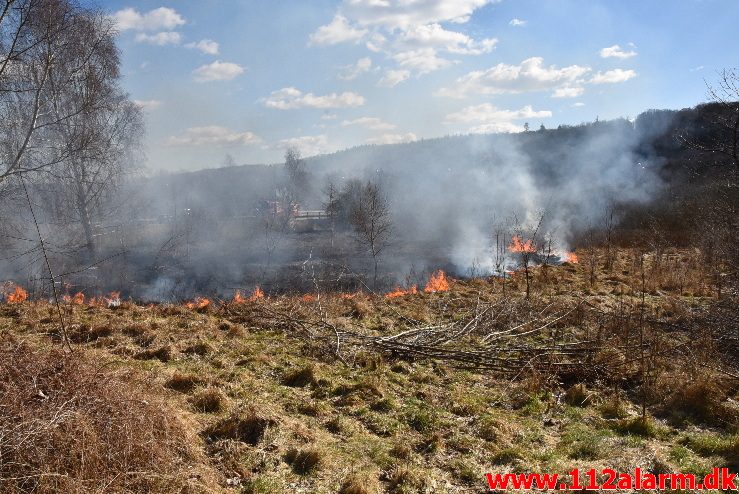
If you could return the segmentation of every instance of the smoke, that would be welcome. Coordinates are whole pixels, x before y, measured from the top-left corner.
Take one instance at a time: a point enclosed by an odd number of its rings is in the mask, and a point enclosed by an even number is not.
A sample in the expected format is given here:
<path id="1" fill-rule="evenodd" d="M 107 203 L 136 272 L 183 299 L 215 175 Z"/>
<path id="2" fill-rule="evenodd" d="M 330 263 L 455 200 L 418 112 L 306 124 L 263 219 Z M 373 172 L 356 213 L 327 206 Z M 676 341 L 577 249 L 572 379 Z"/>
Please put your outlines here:
<path id="1" fill-rule="evenodd" d="M 605 211 L 615 203 L 645 203 L 662 187 L 658 175 L 663 159 L 651 149 L 656 132 L 649 126 L 637 128 L 629 121 L 620 120 L 552 130 L 511 134 L 455 136 L 395 145 L 365 146 L 305 160 L 306 175 L 301 193 L 300 210 L 322 210 L 325 202 L 324 186 L 330 178 L 339 189 L 354 179 L 379 182 L 392 210 L 393 234 L 380 259 L 382 278 L 387 286 L 442 267 L 459 275 L 493 273 L 493 236 L 497 226 L 527 228 L 536 226 L 543 216 L 539 236 L 551 238 L 558 253 L 570 249 L 574 233 L 601 224 Z M 115 235 L 101 236 L 101 257 L 125 246 L 125 264 L 118 259 L 114 268 L 101 263 L 93 281 L 71 276 L 68 282 L 82 290 L 120 290 L 129 297 L 165 301 L 211 294 L 228 297 L 238 288 L 248 293 L 258 284 L 268 292 L 314 290 L 316 279 L 306 279 L 305 262 L 322 263 L 320 275 L 350 289 L 357 280 L 326 266 L 345 266 L 344 272 L 367 273 L 371 264 L 368 255 L 360 251 L 349 230 L 338 229 L 332 241 L 326 222 L 297 230 L 263 222 L 268 201 L 277 201 L 287 176 L 283 165 L 254 165 L 139 178 L 122 190 L 122 196 L 134 197 L 114 220 Z M 6 265 L 4 271 L 17 279 L 27 264 Z M 70 271 L 67 258 L 52 255 L 52 261 Z M 50 216 L 42 220 L 49 236 L 54 234 Z M 669 132 L 662 121 L 659 135 Z"/>
<path id="2" fill-rule="evenodd" d="M 599 224 L 608 208 L 615 203 L 642 203 L 649 200 L 662 184 L 657 175 L 662 160 L 650 151 L 645 152 L 644 140 L 629 121 L 620 120 L 583 126 L 511 135 L 458 136 L 397 146 L 369 147 L 311 160 L 311 165 L 324 173 L 341 174 L 345 177 L 383 175 L 388 186 L 398 238 L 401 244 L 419 246 L 416 263 L 427 258 L 446 257 L 458 273 L 465 273 L 472 265 L 486 273 L 493 272 L 491 241 L 496 222 L 518 223 L 522 228 L 533 228 L 543 215 L 540 236 L 551 236 L 560 252 L 568 249 L 573 232 Z"/>

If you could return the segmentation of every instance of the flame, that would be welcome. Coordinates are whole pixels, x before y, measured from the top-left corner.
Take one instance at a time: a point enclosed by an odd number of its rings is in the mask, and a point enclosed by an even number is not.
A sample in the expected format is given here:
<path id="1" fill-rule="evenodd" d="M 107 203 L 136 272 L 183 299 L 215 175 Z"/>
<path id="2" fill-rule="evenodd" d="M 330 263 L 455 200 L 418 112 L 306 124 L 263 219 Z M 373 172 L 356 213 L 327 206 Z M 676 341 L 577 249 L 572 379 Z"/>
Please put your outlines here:
<path id="1" fill-rule="evenodd" d="M 514 235 L 509 246 L 508 245 L 508 250 L 512 252 L 525 253 L 535 253 L 537 250 L 532 241 L 528 240 L 522 242 L 520 237 L 518 235 Z"/>
<path id="2" fill-rule="evenodd" d="M 393 291 L 386 294 L 385 297 L 389 299 L 400 297 L 407 295 L 414 295 L 418 293 L 417 286 L 413 284 L 408 290 L 404 290 L 400 287 L 396 287 Z"/>
<path id="3" fill-rule="evenodd" d="M 193 301 L 185 304 L 188 309 L 192 309 L 197 310 L 204 309 L 209 306 L 211 302 L 209 299 L 202 297 L 196 297 Z"/>
<path id="4" fill-rule="evenodd" d="M 438 270 L 436 273 L 432 273 L 424 289 L 425 293 L 430 293 L 448 291 L 450 287 L 449 282 L 444 271 Z"/>
<path id="5" fill-rule="evenodd" d="M 341 293 L 340 296 L 341 299 L 353 299 L 357 297 L 358 296 L 362 295 L 362 294 L 361 290 L 354 293 Z"/>
<path id="6" fill-rule="evenodd" d="M 93 307 L 106 307 L 110 308 L 119 306 L 121 302 L 120 297 L 120 292 L 112 292 L 107 295 L 98 297 L 92 297 L 87 300 L 87 305 Z M 73 301 L 82 294 L 77 294 L 74 299 L 68 296 L 63 297 L 63 300 L 68 303 L 74 302 Z M 78 300 L 73 303 L 80 305 L 84 302 L 84 296 L 82 296 L 82 301 Z"/>
<path id="7" fill-rule="evenodd" d="M 104 301 L 108 308 L 114 308 L 119 307 L 121 303 L 120 292 L 112 292 L 106 297 L 104 297 Z"/>
<path id="8" fill-rule="evenodd" d="M 5 293 L 6 302 L 9 304 L 19 304 L 27 300 L 28 296 L 28 292 L 23 288 L 17 285 L 11 284 L 10 285 Z"/>
<path id="9" fill-rule="evenodd" d="M 264 299 L 264 293 L 260 287 L 256 285 L 255 289 L 252 294 L 249 298 L 249 301 L 254 302 L 260 299 Z"/>
<path id="10" fill-rule="evenodd" d="M 565 262 L 571 263 L 572 264 L 577 264 L 579 261 L 578 255 L 574 252 L 567 252 L 564 257 L 565 257 Z"/>
<path id="11" fill-rule="evenodd" d="M 74 296 L 66 295 L 63 296 L 62 299 L 64 303 L 68 303 L 74 305 L 85 305 L 85 295 L 81 292 L 77 292 Z"/>
<path id="12" fill-rule="evenodd" d="M 240 290 L 236 290 L 233 297 L 232 302 L 232 303 L 236 304 L 240 304 L 245 303 L 247 299 L 243 296 Z"/>
<path id="13" fill-rule="evenodd" d="M 306 294 L 301 297 L 301 301 L 306 302 L 313 302 L 317 299 L 316 295 L 310 294 Z"/>

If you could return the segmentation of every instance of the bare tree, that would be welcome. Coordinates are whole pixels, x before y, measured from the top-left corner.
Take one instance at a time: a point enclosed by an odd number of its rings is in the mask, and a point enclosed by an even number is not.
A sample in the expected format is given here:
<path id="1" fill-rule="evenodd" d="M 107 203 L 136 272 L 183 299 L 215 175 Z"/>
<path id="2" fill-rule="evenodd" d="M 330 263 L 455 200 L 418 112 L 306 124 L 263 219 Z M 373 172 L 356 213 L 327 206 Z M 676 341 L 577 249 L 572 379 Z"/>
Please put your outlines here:
<path id="1" fill-rule="evenodd" d="M 330 223 L 330 243 L 332 250 L 334 246 L 336 223 L 340 208 L 338 188 L 333 180 L 329 179 L 326 184 L 323 191 L 325 199 L 323 206 L 324 211 L 327 215 Z"/>
<path id="2" fill-rule="evenodd" d="M 378 267 L 379 259 L 384 249 L 388 246 L 393 229 L 390 210 L 388 201 L 379 184 L 369 181 L 361 186 L 351 207 L 349 219 L 354 231 L 356 240 L 371 256 L 373 260 L 373 288 L 377 287 Z"/>
<path id="3" fill-rule="evenodd" d="M 692 149 L 707 153 L 714 160 L 716 155 L 733 166 L 733 174 L 739 173 L 739 76 L 735 69 L 724 69 L 719 75 L 718 82 L 714 84 L 706 83 L 708 90 L 708 95 L 711 101 L 705 108 L 709 130 L 698 137 L 692 133 L 684 131 L 678 134 L 679 140 Z"/>
<path id="4" fill-rule="evenodd" d="M 716 178 L 704 184 L 705 191 L 697 197 L 690 199 L 691 207 L 698 212 L 695 216 L 695 230 L 707 262 L 719 280 L 722 272 L 726 269 L 735 277 L 739 274 L 739 224 L 737 220 L 739 216 L 739 195 L 736 190 L 739 185 L 739 75 L 735 69 L 725 69 L 719 75 L 719 80 L 715 84 L 707 83 L 710 102 L 700 107 L 702 120 L 700 129 L 686 129 L 678 134 L 678 139 L 689 148 L 699 152 L 701 159 L 697 161 L 703 165 L 711 165 L 709 174 Z"/>
<path id="5" fill-rule="evenodd" d="M 232 167 L 237 166 L 237 164 L 235 158 L 229 153 L 227 153 L 224 157 L 222 164 L 223 167 Z"/>
<path id="6" fill-rule="evenodd" d="M 502 286 L 503 294 L 505 296 L 507 271 L 507 252 L 510 241 L 510 229 L 507 222 L 499 222 L 494 216 L 493 221 L 492 244 L 493 252 L 493 263 L 495 275 L 502 278 Z"/>
<path id="7" fill-rule="evenodd" d="M 524 270 L 526 285 L 526 299 L 530 299 L 530 268 L 533 262 L 537 257 L 542 249 L 541 240 L 541 229 L 545 216 L 545 212 L 540 212 L 530 226 L 519 223 L 516 219 L 510 250 L 517 253 Z"/>
<path id="8" fill-rule="evenodd" d="M 285 152 L 285 170 L 287 177 L 283 187 L 282 196 L 286 198 L 294 204 L 300 204 L 304 199 L 308 192 L 309 186 L 308 174 L 305 167 L 305 163 L 301 156 L 300 152 L 297 148 L 289 147 Z"/>
<path id="9" fill-rule="evenodd" d="M 50 73 L 49 84 L 52 113 L 60 123 L 49 129 L 48 136 L 64 143 L 71 149 L 65 159 L 49 171 L 61 197 L 61 212 L 71 217 L 66 219 L 82 227 L 84 244 L 91 261 L 96 258 L 94 219 L 101 220 L 112 210 L 113 194 L 126 176 L 136 168 L 136 157 L 132 152 L 137 150 L 143 130 L 143 121 L 140 108 L 130 101 L 118 85 L 120 60 L 115 44 L 113 23 L 101 13 L 90 13 L 78 18 L 74 29 L 67 33 L 68 50 L 57 56 L 63 61 Z M 74 108 L 85 108 L 76 114 Z M 76 74 L 67 73 L 71 69 L 76 70 Z"/>
<path id="10" fill-rule="evenodd" d="M 90 12 L 80 9 L 67 0 L 7 0 L 0 11 L 0 184 L 10 177 L 31 172 L 43 171 L 63 161 L 75 150 L 73 143 L 53 139 L 54 127 L 85 111 L 87 101 L 80 101 L 59 111 L 54 111 L 52 79 L 56 78 L 56 88 L 73 82 L 100 47 L 93 43 L 85 43 L 85 54 L 76 58 L 76 63 L 68 65 L 70 61 L 68 54 L 81 48 L 70 43 L 75 31 L 83 26 L 80 20 L 89 16 Z"/>

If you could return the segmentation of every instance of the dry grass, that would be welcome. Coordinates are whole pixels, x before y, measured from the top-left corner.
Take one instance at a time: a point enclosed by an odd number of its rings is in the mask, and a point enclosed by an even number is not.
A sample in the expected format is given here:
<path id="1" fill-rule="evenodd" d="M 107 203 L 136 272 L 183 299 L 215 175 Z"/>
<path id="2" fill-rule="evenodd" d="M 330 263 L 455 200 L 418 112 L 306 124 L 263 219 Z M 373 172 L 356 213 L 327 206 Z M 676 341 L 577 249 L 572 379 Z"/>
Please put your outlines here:
<path id="1" fill-rule="evenodd" d="M 203 383 L 203 379 L 196 375 L 192 374 L 184 374 L 178 371 L 176 371 L 165 383 L 165 387 L 183 393 L 189 393 L 197 386 Z"/>
<path id="2" fill-rule="evenodd" d="M 320 468 L 324 458 L 323 454 L 317 447 L 310 447 L 301 449 L 292 448 L 287 451 L 285 455 L 286 462 L 290 464 L 294 472 L 300 475 L 306 475 L 314 472 Z"/>
<path id="3" fill-rule="evenodd" d="M 221 411 L 224 409 L 226 399 L 222 391 L 214 387 L 204 389 L 200 390 L 193 395 L 189 400 L 195 410 L 202 413 L 216 413 Z"/>
<path id="4" fill-rule="evenodd" d="M 199 459 L 191 435 L 170 406 L 151 394 L 131 376 L 105 369 L 103 365 L 93 363 L 80 355 L 66 355 L 62 350 L 33 347 L 6 336 L 0 340 L 0 491 L 9 494 L 31 493 L 158 492 L 180 492 L 193 482 L 186 473 Z"/>
<path id="5" fill-rule="evenodd" d="M 227 439 L 239 441 L 254 446 L 260 443 L 264 436 L 268 428 L 276 425 L 276 420 L 263 415 L 257 412 L 255 408 L 250 408 L 244 412 L 240 413 L 235 412 L 225 418 L 218 421 L 204 431 L 203 435 L 207 437 L 210 441 Z"/>
<path id="6" fill-rule="evenodd" d="M 100 452 L 85 456 L 84 465 L 97 472 L 76 486 L 61 485 L 74 458 L 59 458 L 51 452 L 79 450 L 83 442 L 125 440 L 117 435 L 103 437 L 96 422 L 43 443 L 41 460 L 24 459 L 47 484 L 36 492 L 92 492 L 98 478 L 112 479 L 120 467 L 143 473 L 139 479 L 117 479 L 110 492 L 190 492 L 206 460 L 216 470 L 204 491 L 262 494 L 293 491 L 327 493 L 423 492 L 442 488 L 454 493 L 484 491 L 484 473 L 492 468 L 534 471 L 613 466 L 624 472 L 649 460 L 664 469 L 701 472 L 739 462 L 736 415 L 739 386 L 726 373 L 736 373 L 736 294 L 725 286 L 720 301 L 691 252 L 645 256 L 646 286 L 641 326 L 641 267 L 637 253 L 623 250 L 607 269 L 599 252 L 582 252 L 582 264 L 533 269 L 532 296 L 526 301 L 522 276 L 506 280 L 504 295 L 501 280 L 458 281 L 449 292 L 397 298 L 322 296 L 322 312 L 295 296 L 274 297 L 255 304 L 213 305 L 201 313 L 174 306 L 103 308 L 69 307 L 68 318 L 79 362 L 116 362 L 117 371 L 100 371 L 92 384 L 63 376 L 76 391 L 64 391 L 81 417 L 101 413 L 138 430 L 132 435 L 148 456 L 127 463 L 99 465 Z M 35 358 L 48 353 L 47 344 L 60 341 L 52 307 L 41 302 L 0 307 L 0 334 L 11 334 L 28 342 L 18 352 L 30 355 L 14 379 L 35 375 L 45 396 L 52 363 L 65 358 Z M 513 349 L 565 345 L 586 341 L 597 350 L 551 353 L 575 366 L 549 367 L 544 351 L 540 367 L 526 365 L 533 353 Z M 446 357 L 476 351 L 483 355 L 512 355 L 513 373 L 474 367 Z M 24 419 L 53 416 L 44 399 L 13 385 L 8 392 L 18 396 L 14 408 L 28 409 Z M 484 347 L 483 337 L 522 325 L 517 331 Z M 645 364 L 642 370 L 638 342 L 643 332 Z M 442 343 L 436 342 L 465 328 L 471 330 Z M 647 406 L 647 420 L 640 418 L 643 397 Z M 411 345 L 425 345 L 420 353 L 407 351 Z M 46 366 L 46 371 L 22 369 L 34 365 Z M 149 456 L 152 442 L 163 450 Z M 3 360 L 2 378 L 12 372 Z M 412 333 L 425 326 L 442 330 Z M 670 272 L 678 267 L 688 270 L 679 276 Z M 410 330 L 408 338 L 388 338 Z M 466 324 L 490 307 L 474 324 Z M 4 418 L 3 427 L 16 421 Z"/>

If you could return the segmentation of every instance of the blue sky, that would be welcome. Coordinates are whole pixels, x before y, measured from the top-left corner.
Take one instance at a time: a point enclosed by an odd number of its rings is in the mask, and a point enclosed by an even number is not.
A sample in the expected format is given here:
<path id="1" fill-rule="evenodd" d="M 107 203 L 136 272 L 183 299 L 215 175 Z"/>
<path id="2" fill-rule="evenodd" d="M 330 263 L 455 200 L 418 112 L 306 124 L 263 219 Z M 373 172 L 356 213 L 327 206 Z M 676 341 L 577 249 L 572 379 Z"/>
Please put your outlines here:
<path id="1" fill-rule="evenodd" d="M 114 0 L 101 3 L 118 25 L 125 87 L 145 109 L 147 125 L 146 150 L 149 170 L 201 169 L 222 165 L 228 153 L 239 163 L 280 162 L 286 146 L 296 145 L 306 156 L 368 143 L 393 143 L 469 132 L 519 132 L 527 121 L 533 128 L 619 117 L 633 117 L 645 109 L 689 107 L 706 100 L 705 80 L 715 80 L 720 69 L 737 66 L 739 2 L 732 0 L 306 0 Z"/>

